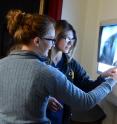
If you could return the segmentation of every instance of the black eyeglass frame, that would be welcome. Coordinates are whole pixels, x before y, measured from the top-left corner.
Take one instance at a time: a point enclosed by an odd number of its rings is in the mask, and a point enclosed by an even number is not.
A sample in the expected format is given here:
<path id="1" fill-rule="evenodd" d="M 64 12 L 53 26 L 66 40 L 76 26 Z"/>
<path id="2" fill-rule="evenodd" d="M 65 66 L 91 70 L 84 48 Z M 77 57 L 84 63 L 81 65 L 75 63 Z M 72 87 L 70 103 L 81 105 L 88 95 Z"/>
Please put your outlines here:
<path id="1" fill-rule="evenodd" d="M 44 38 L 40 38 L 48 41 L 51 41 L 53 45 L 55 45 L 56 39 L 47 38 L 43 37 Z"/>

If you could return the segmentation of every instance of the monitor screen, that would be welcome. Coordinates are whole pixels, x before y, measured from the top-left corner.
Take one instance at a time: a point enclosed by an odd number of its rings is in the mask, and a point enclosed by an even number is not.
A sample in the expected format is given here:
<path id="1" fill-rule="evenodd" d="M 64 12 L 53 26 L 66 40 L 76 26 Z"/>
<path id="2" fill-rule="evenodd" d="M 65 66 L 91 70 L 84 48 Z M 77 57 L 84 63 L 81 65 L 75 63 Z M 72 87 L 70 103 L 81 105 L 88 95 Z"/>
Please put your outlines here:
<path id="1" fill-rule="evenodd" d="M 109 24 L 111 25 L 107 24 L 109 25 L 101 25 L 100 27 L 99 34 L 98 49 L 98 66 L 97 68 L 98 72 L 103 72 L 110 68 L 115 67 L 113 66 L 117 66 L 117 24 Z"/>

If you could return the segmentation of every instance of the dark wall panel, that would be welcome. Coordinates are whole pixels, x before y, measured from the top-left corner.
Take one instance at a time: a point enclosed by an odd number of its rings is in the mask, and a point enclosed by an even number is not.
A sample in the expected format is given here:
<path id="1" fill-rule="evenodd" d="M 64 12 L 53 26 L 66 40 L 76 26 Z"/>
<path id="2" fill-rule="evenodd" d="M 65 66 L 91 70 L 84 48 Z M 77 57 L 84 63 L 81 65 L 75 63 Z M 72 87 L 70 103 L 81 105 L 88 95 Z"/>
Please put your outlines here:
<path id="1" fill-rule="evenodd" d="M 5 55 L 6 57 L 7 52 L 12 41 L 8 33 L 6 26 L 6 19 L 5 17 L 7 12 L 12 9 L 21 9 L 21 10 L 26 12 L 35 13 L 35 12 L 38 13 L 39 11 L 39 4 L 40 0 L 0 0 L 0 58 L 4 57 Z"/>

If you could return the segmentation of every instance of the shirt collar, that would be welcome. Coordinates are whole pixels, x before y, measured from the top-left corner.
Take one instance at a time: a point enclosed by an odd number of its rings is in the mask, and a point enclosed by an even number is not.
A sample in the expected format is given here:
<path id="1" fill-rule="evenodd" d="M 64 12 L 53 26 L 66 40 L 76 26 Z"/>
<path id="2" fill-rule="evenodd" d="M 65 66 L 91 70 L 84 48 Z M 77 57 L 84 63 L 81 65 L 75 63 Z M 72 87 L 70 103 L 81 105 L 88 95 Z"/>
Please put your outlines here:
<path id="1" fill-rule="evenodd" d="M 10 52 L 9 56 L 16 55 L 23 56 L 21 57 L 25 56 L 23 57 L 27 56 L 25 57 L 30 58 L 33 57 L 31 58 L 36 58 L 40 60 L 42 62 L 48 63 L 48 58 L 44 56 L 39 55 L 32 51 L 22 50 L 17 50 L 19 51 L 14 51 Z"/>

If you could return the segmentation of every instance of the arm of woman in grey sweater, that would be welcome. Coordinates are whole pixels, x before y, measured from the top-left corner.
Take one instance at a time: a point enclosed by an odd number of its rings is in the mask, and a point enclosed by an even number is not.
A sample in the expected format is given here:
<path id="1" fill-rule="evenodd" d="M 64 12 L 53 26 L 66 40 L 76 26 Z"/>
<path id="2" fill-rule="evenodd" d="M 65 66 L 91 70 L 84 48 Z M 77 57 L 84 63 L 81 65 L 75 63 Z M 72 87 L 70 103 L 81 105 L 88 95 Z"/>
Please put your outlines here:
<path id="1" fill-rule="evenodd" d="M 87 93 L 86 93 L 74 85 L 59 71 L 58 70 L 51 67 L 50 68 L 48 74 L 49 81 L 46 81 L 45 83 L 45 87 L 49 94 L 50 95 L 58 99 L 62 99 L 64 102 L 65 103 L 71 106 L 72 108 L 80 110 L 88 110 L 94 106 L 103 99 L 108 95 L 107 94 L 111 92 L 112 88 L 116 83 L 117 82 L 110 78 L 106 80 L 107 81 L 103 83 L 93 90 Z"/>

